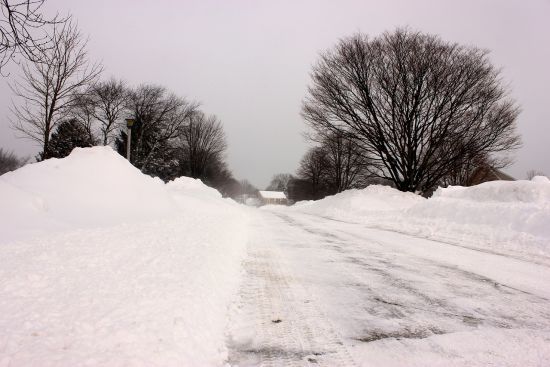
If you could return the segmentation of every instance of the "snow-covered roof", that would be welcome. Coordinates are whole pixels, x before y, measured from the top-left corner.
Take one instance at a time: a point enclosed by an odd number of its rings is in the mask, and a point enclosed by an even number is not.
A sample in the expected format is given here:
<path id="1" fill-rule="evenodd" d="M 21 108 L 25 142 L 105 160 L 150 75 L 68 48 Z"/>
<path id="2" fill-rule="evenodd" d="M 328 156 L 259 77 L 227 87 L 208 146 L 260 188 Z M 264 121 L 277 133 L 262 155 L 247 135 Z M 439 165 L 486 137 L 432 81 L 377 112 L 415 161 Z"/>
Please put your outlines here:
<path id="1" fill-rule="evenodd" d="M 259 191 L 261 197 L 267 199 L 286 199 L 286 196 L 284 192 L 274 191 Z"/>

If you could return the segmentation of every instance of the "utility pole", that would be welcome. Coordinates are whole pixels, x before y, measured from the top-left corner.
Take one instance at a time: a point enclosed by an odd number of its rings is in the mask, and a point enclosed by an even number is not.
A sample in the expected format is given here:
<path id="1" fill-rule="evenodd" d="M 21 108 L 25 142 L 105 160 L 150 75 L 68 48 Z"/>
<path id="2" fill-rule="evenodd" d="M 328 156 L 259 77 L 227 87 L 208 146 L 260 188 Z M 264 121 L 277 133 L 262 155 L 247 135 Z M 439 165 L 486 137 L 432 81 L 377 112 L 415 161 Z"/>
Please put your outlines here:
<path id="1" fill-rule="evenodd" d="M 127 120 L 126 118 L 127 130 L 127 151 L 126 153 L 127 159 L 130 163 L 131 145 L 131 136 L 132 126 L 134 125 L 135 121 L 134 119 L 128 118 Z"/>

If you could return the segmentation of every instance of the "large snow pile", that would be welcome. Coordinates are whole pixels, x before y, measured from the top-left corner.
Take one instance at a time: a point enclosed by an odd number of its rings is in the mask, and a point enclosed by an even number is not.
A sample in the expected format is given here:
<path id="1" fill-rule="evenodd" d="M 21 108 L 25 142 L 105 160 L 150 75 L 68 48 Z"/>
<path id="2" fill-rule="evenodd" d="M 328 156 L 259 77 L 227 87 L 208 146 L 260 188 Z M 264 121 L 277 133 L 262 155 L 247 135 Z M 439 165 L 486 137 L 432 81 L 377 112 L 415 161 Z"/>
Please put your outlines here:
<path id="1" fill-rule="evenodd" d="M 38 163 L 27 165 L 17 170 L 0 176 L 0 213 L 2 234 L 0 240 L 15 239 L 62 229 L 92 227 L 159 219 L 171 215 L 176 208 L 174 201 L 165 188 L 162 181 L 144 175 L 109 147 L 97 147 L 90 149 L 77 148 L 65 159 L 51 159 Z"/>
<path id="2" fill-rule="evenodd" d="M 423 237 L 512 254 L 550 263 L 550 181 L 543 177 L 537 177 L 530 181 L 502 181 L 488 182 L 472 187 L 451 187 L 438 189 L 431 198 L 425 199 L 410 193 L 403 193 L 388 187 L 370 186 L 362 190 L 351 190 L 314 202 L 297 203 L 293 209 L 303 212 L 351 222 L 363 223 L 373 227 L 388 229 Z"/>
<path id="3" fill-rule="evenodd" d="M 238 286 L 247 237 L 247 217 L 241 208 L 196 180 L 182 179 L 166 184 L 142 174 L 109 148 L 76 149 L 68 158 L 34 164 L 0 177 L 0 331 L 0 366 L 95 366 L 99 365 L 166 366 L 220 366 L 227 358 L 224 335 L 228 310 Z"/>

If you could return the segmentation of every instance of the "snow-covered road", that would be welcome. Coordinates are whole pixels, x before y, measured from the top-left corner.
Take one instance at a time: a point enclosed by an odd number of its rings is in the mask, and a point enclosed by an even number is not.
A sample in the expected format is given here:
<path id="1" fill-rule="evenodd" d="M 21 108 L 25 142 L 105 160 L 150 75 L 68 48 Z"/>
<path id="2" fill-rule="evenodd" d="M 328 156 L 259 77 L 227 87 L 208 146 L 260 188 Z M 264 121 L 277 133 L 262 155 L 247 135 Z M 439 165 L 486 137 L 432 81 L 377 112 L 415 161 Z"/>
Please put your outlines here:
<path id="1" fill-rule="evenodd" d="M 371 229 L 361 225 L 337 221 L 287 210 L 259 210 L 254 214 L 240 294 L 232 309 L 227 339 L 230 365 L 238 366 L 393 366 L 457 365 L 540 366 L 550 365 L 550 270 L 547 266 L 489 252 L 417 238 L 393 232 Z"/>

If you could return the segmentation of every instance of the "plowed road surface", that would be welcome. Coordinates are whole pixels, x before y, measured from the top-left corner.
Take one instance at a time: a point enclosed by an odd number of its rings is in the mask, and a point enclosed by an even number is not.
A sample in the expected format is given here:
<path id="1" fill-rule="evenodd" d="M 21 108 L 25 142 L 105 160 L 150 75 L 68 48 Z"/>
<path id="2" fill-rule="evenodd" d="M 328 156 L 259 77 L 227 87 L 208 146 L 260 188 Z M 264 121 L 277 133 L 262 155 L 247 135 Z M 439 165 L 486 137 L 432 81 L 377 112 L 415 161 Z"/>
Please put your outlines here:
<path id="1" fill-rule="evenodd" d="M 245 273 L 238 300 L 232 310 L 227 342 L 230 351 L 229 364 L 235 366 L 462 366 L 549 366 L 550 361 L 550 268 L 543 265 L 456 245 L 446 244 L 294 212 L 259 210 L 253 221 L 254 234 L 248 245 L 248 257 L 244 265 Z"/>

